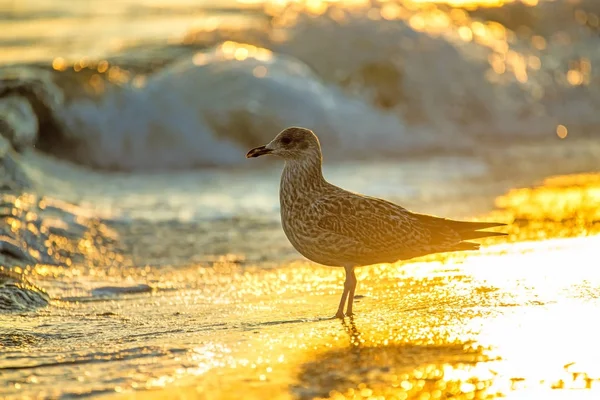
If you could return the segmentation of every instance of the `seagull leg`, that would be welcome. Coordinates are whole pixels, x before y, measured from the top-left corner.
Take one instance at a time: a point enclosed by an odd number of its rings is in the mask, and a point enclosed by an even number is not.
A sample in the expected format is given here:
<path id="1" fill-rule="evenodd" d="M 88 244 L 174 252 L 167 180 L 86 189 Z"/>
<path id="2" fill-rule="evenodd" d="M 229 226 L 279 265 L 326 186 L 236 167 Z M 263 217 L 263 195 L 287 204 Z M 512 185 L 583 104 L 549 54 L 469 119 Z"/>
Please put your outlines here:
<path id="1" fill-rule="evenodd" d="M 338 310 L 335 317 L 340 318 L 344 318 L 344 314 L 343 310 L 348 296 L 350 292 L 352 292 L 351 301 L 353 300 L 354 292 L 356 285 L 356 278 L 354 274 L 354 267 L 344 267 L 346 272 L 346 276 L 344 284 L 344 288 L 342 296 L 339 305 Z M 352 308 L 351 303 L 349 303 L 349 310 L 351 311 Z"/>
<path id="2" fill-rule="evenodd" d="M 349 290 L 349 289 L 345 283 L 344 285 L 344 289 L 339 305 L 338 310 L 335 316 L 337 318 L 344 318 L 344 315 L 343 310 Z"/>
<path id="3" fill-rule="evenodd" d="M 355 291 L 357 284 L 357 280 L 355 275 L 354 266 L 350 267 L 345 267 L 346 271 L 346 281 L 350 280 L 348 299 L 348 303 L 346 316 L 350 316 L 354 315 L 353 312 L 353 303 Z"/>

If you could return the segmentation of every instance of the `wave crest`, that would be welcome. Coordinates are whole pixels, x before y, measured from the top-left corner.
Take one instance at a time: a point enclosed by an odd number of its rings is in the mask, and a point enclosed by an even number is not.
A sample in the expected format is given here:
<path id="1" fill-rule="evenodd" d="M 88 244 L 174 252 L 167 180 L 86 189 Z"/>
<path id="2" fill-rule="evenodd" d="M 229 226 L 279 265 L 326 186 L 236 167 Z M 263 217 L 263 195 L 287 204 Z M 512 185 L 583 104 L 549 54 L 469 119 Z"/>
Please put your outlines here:
<path id="1" fill-rule="evenodd" d="M 569 133 L 597 135 L 600 118 L 595 111 L 600 101 L 597 70 L 590 67 L 600 61 L 594 49 L 600 44 L 597 32 L 572 16 L 575 5 L 563 2 L 543 3 L 534 9 L 512 4 L 496 9 L 471 11 L 438 7 L 409 8 L 389 2 L 345 8 L 326 3 L 317 15 L 305 5 L 293 4 L 282 10 L 271 10 L 270 26 L 261 32 L 251 28 L 232 34 L 217 29 L 212 35 L 188 35 L 184 40 L 187 46 L 131 50 L 132 68 L 118 68 L 126 64 L 121 56 L 107 68 L 53 74 L 38 68 L 41 78 L 32 81 L 31 67 L 15 91 L 1 89 L 15 85 L 0 84 L 0 115 L 8 116 L 2 128 L 18 148 L 34 142 L 38 148 L 94 168 L 121 170 L 148 170 L 241 164 L 246 148 L 265 143 L 286 126 L 299 125 L 314 129 L 322 140 L 327 158 L 402 155 L 436 151 L 457 151 L 513 139 L 556 137 L 557 125 L 567 126 Z M 140 65 L 141 60 L 166 55 L 157 71 Z M 551 32 L 534 17 L 556 21 L 561 32 Z M 517 11 L 529 24 L 525 30 L 513 14 Z M 254 42 L 250 44 L 224 40 L 229 36 Z M 199 52 L 194 48 L 210 44 Z"/>

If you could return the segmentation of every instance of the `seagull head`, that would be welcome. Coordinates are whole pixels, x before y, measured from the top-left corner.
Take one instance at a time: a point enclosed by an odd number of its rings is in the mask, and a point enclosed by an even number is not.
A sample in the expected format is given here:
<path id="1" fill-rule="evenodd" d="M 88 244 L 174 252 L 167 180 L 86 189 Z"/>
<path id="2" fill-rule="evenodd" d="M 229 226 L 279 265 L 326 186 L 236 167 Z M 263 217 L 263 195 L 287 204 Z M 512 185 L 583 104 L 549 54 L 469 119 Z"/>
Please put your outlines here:
<path id="1" fill-rule="evenodd" d="M 311 130 L 300 127 L 289 127 L 280 132 L 272 141 L 265 145 L 251 149 L 246 155 L 246 158 L 253 158 L 269 154 L 278 156 L 288 160 L 299 160 L 316 157 L 321 158 L 321 150 L 319 141 L 317 137 Z"/>

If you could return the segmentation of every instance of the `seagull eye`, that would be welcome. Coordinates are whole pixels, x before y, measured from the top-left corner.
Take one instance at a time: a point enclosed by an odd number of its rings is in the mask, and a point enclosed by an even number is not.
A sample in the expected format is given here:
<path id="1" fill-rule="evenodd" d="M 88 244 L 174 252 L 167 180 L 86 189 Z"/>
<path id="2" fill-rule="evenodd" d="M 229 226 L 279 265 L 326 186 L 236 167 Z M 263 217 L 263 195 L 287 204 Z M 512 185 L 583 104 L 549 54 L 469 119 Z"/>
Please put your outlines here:
<path id="1" fill-rule="evenodd" d="M 291 143 L 291 139 L 288 137 L 284 137 L 281 139 L 281 143 L 284 145 L 287 145 Z"/>

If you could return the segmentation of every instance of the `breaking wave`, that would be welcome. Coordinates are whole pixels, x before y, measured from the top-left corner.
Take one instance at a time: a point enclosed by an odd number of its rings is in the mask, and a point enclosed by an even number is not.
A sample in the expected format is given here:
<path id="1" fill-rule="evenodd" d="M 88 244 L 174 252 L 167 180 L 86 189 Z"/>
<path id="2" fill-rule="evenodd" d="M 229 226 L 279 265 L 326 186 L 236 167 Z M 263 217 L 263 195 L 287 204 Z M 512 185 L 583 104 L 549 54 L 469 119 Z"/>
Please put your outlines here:
<path id="1" fill-rule="evenodd" d="M 297 3 L 275 11 L 267 29 L 232 32 L 190 32 L 181 45 L 160 50 L 139 48 L 105 61 L 88 62 L 73 69 L 70 65 L 5 67 L 0 70 L 0 129 L 16 148 L 35 147 L 84 165 L 107 170 L 155 170 L 241 164 L 246 148 L 264 143 L 288 125 L 302 125 L 317 131 L 323 143 L 326 157 L 333 159 L 414 155 L 430 152 L 458 152 L 520 138 L 556 138 L 557 126 L 563 125 L 561 134 L 597 134 L 600 125 L 598 71 L 590 66 L 599 61 L 596 49 L 600 44 L 593 1 L 575 6 L 567 2 L 549 2 L 532 8 L 517 4 L 496 9 L 468 11 L 441 7 L 410 9 L 397 2 L 347 8 L 329 5 L 318 13 Z M 518 24 L 512 16 L 517 12 L 528 23 Z M 537 20 L 554 21 L 554 31 Z M 148 56 L 160 66 L 149 68 Z"/>

